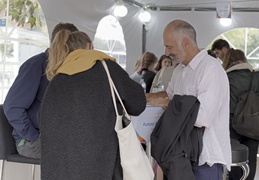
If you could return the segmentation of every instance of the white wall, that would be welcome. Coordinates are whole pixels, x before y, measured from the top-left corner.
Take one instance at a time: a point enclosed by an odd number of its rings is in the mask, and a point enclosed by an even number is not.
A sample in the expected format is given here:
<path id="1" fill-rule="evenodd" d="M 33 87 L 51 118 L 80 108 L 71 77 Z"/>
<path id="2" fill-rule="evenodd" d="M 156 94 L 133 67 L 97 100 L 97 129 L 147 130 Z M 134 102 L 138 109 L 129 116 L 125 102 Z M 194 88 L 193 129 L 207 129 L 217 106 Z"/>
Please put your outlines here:
<path id="1" fill-rule="evenodd" d="M 197 34 L 197 41 L 200 48 L 204 48 L 215 38 L 219 35 L 223 33 L 232 29 L 244 27 L 252 27 L 259 28 L 259 21 L 256 20 L 256 18 L 259 14 L 259 13 L 233 13 L 233 21 L 231 26 L 227 27 L 221 26 L 218 19 L 216 17 L 215 12 L 199 12 L 196 11 L 192 12 L 158 12 L 154 13 L 155 19 L 154 17 L 154 22 L 150 25 L 150 29 L 148 32 L 148 36 L 147 49 L 154 52 L 158 54 L 164 53 L 163 41 L 162 40 L 162 35 L 164 27 L 171 21 L 177 19 L 182 19 L 187 21 L 195 27 Z"/>

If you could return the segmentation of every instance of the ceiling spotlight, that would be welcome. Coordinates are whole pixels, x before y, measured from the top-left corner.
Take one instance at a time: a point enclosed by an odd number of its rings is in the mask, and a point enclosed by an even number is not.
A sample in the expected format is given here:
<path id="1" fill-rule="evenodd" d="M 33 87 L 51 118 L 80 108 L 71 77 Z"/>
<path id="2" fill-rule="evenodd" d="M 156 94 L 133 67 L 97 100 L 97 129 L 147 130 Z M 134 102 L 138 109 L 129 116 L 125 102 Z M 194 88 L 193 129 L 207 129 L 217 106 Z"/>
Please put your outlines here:
<path id="1" fill-rule="evenodd" d="M 150 12 L 146 9 L 144 9 L 146 8 L 142 9 L 138 17 L 140 21 L 144 24 L 149 23 L 151 20 L 151 16 Z"/>
<path id="2" fill-rule="evenodd" d="M 128 10 L 125 5 L 121 2 L 119 1 L 116 5 L 113 12 L 115 16 L 119 17 L 123 17 L 127 15 L 128 11 Z"/>
<path id="3" fill-rule="evenodd" d="M 220 18 L 220 24 L 223 26 L 230 26 L 232 23 L 232 19 L 230 18 Z"/>

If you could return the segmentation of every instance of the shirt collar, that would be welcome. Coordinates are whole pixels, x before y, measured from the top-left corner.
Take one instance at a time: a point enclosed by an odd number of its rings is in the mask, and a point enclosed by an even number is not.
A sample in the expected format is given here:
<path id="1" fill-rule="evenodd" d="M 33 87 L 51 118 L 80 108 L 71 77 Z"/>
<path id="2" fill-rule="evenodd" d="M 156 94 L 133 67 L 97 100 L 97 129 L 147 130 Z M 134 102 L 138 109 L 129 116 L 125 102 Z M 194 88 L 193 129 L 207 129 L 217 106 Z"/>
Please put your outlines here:
<path id="1" fill-rule="evenodd" d="M 175 60 L 172 60 L 172 66 L 176 67 L 179 63 Z"/>
<path id="2" fill-rule="evenodd" d="M 191 69 L 195 70 L 198 65 L 207 54 L 207 53 L 206 49 L 205 49 L 201 51 L 190 61 L 191 62 L 187 65 L 190 66 Z"/>

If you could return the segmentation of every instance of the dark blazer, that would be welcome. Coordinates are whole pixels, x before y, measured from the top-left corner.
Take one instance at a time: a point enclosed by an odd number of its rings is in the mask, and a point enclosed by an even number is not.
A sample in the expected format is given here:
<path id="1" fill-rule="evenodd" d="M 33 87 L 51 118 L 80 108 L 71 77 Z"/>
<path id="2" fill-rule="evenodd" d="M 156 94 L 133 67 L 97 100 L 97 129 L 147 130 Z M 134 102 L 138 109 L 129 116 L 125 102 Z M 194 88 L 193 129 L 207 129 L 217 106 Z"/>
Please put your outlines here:
<path id="1" fill-rule="evenodd" d="M 167 108 L 157 123 L 151 135 L 151 154 L 158 163 L 162 169 L 164 176 L 164 180 L 195 180 L 193 169 L 197 168 L 198 164 L 199 156 L 201 152 L 202 148 L 202 128 L 194 128 L 194 124 L 198 113 L 200 103 L 196 97 L 184 95 L 185 96 L 174 95 Z"/>
<path id="2" fill-rule="evenodd" d="M 101 62 L 97 60 L 97 63 L 90 69 L 86 71 L 72 75 L 58 74 L 51 81 L 47 90 L 39 112 L 39 123 L 41 131 L 41 143 L 42 147 L 41 168 L 41 180 L 48 180 L 122 180 L 118 141 L 116 133 L 114 129 L 116 117 L 107 76 L 104 68 Z M 129 114 L 137 116 L 146 108 L 146 99 L 142 87 L 137 83 L 130 79 L 128 75 L 116 62 L 110 61 L 106 61 L 108 67 L 112 78 L 116 87 Z M 122 108 L 117 101 L 118 110 L 122 113 Z"/>

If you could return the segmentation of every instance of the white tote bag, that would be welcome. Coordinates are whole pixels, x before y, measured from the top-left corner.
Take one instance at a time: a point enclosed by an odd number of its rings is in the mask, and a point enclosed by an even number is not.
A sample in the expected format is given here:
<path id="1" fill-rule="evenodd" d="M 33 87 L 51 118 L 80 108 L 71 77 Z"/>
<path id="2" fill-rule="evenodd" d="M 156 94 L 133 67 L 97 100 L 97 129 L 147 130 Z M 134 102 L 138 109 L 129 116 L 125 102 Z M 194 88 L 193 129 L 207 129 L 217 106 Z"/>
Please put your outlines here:
<path id="1" fill-rule="evenodd" d="M 140 142 L 137 137 L 137 136 L 133 125 L 131 121 L 128 126 L 124 128 L 123 129 L 122 122 L 122 115 L 119 115 L 118 112 L 115 97 L 115 92 L 124 110 L 125 114 L 125 116 L 129 119 L 131 118 L 130 117 L 127 112 L 122 101 L 116 88 L 112 80 L 107 66 L 105 62 L 106 61 L 102 61 L 104 67 L 106 71 L 108 77 L 111 90 L 112 97 L 117 118 L 116 119 L 115 130 L 117 133 L 117 135 L 119 143 L 119 148 L 120 152 L 121 164 L 123 171 L 123 180 L 153 180 L 154 178 L 154 174 L 151 165 L 147 156 L 146 153 L 142 147 Z"/>

